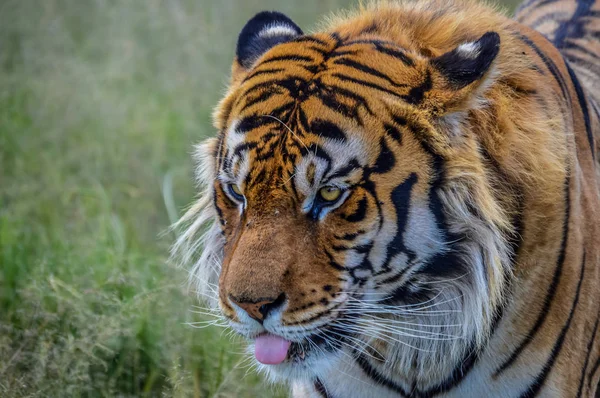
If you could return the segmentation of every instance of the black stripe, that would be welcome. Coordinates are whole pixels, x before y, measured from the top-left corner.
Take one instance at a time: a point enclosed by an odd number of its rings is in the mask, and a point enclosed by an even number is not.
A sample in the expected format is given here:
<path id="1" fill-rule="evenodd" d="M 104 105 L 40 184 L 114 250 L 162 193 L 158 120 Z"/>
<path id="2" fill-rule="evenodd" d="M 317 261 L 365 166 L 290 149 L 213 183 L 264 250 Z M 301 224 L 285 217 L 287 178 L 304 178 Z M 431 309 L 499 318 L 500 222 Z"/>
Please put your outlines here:
<path id="1" fill-rule="evenodd" d="M 376 50 L 380 52 L 388 55 L 400 60 L 402 62 L 407 66 L 414 66 L 414 61 L 410 58 L 403 52 L 397 49 L 393 49 L 391 48 L 385 47 L 381 44 L 375 44 L 375 46 Z"/>
<path id="2" fill-rule="evenodd" d="M 239 144 L 234 148 L 233 149 L 233 156 L 237 156 L 240 157 L 242 156 L 242 152 L 245 152 L 256 148 L 259 144 L 258 142 L 252 141 L 246 141 Z"/>
<path id="3" fill-rule="evenodd" d="M 401 286 L 397 288 L 383 300 L 379 302 L 384 305 L 393 305 L 406 298 L 406 283 Z M 377 287 L 379 287 L 392 284 L 400 280 L 412 266 L 412 264 L 407 264 L 407 266 L 397 273 L 385 279 L 377 284 Z M 377 275 L 382 275 L 389 272 L 382 272 Z"/>
<path id="4" fill-rule="evenodd" d="M 353 60 L 345 58 L 341 59 L 337 59 L 333 62 L 336 64 L 344 65 L 361 71 L 365 73 L 385 80 L 392 85 L 396 87 L 407 87 L 407 84 L 398 83 L 394 81 L 388 76 L 381 72 L 375 69 L 363 64 Z"/>
<path id="5" fill-rule="evenodd" d="M 457 386 L 467 375 L 474 366 L 479 358 L 478 353 L 475 348 L 470 348 L 462 359 L 458 363 L 458 364 L 447 379 L 436 386 L 423 391 L 420 391 L 418 396 L 423 397 L 432 397 L 439 394 L 447 392 Z"/>
<path id="6" fill-rule="evenodd" d="M 307 48 L 318 53 L 322 56 L 324 57 L 328 56 L 329 52 L 328 50 L 322 49 L 315 46 L 307 46 Z"/>
<path id="7" fill-rule="evenodd" d="M 357 119 L 359 115 L 358 110 L 356 106 L 350 106 L 343 103 L 337 100 L 334 95 L 328 94 L 322 94 L 319 96 L 323 105 L 332 111 L 336 113 L 348 118 Z"/>
<path id="8" fill-rule="evenodd" d="M 340 141 L 346 141 L 346 135 L 342 129 L 334 123 L 321 119 L 314 119 L 310 125 L 310 129 L 312 133 L 321 137 L 327 138 Z"/>
<path id="9" fill-rule="evenodd" d="M 240 134 L 245 134 L 259 127 L 272 124 L 277 123 L 277 121 L 272 119 L 261 116 L 252 115 L 244 118 L 238 123 L 236 127 L 236 131 Z"/>
<path id="10" fill-rule="evenodd" d="M 479 359 L 479 352 L 473 343 L 471 348 L 467 350 L 465 356 L 459 361 L 457 366 L 453 370 L 450 376 L 445 380 L 436 386 L 420 392 L 420 397 L 432 397 L 439 394 L 448 392 L 460 384 L 473 368 Z M 503 315 L 504 310 L 504 306 L 500 306 L 495 315 L 492 321 L 491 329 L 493 334 Z"/>
<path id="11" fill-rule="evenodd" d="M 369 362 L 362 353 L 356 357 L 356 363 L 360 366 L 364 373 L 372 379 L 379 384 L 384 386 L 398 393 L 401 397 L 406 398 L 412 395 L 399 385 L 393 381 L 380 374 Z"/>
<path id="12" fill-rule="evenodd" d="M 496 378 L 512 365 L 523 351 L 533 340 L 544 323 L 549 312 L 562 276 L 564 263 L 566 255 L 567 242 L 569 233 L 570 213 L 569 175 L 565 182 L 565 218 L 563 224 L 562 239 L 560 251 L 552 281 L 547 292 L 542 309 L 533 327 L 526 335 L 524 339 L 511 355 L 494 373 L 493 377 Z"/>
<path id="13" fill-rule="evenodd" d="M 530 7 L 534 5 L 534 3 L 536 7 L 534 9 L 538 9 L 543 6 L 549 4 L 557 2 L 562 0 L 528 0 L 524 2 L 517 8 L 515 15 L 519 18 L 523 17 L 522 16 L 518 14 L 523 14 L 523 16 L 527 16 L 533 10 L 526 12 L 525 13 L 525 9 Z"/>
<path id="14" fill-rule="evenodd" d="M 402 62 L 407 66 L 414 66 L 414 62 L 405 52 L 400 49 L 396 43 L 378 40 L 370 40 L 361 41 L 363 40 L 358 40 L 353 43 L 363 42 L 368 43 L 374 45 L 377 51 L 395 58 L 400 60 Z"/>
<path id="15" fill-rule="evenodd" d="M 469 372 L 473 367 L 478 357 L 474 349 L 469 349 L 463 359 L 459 361 L 459 365 L 455 368 L 450 376 L 447 380 L 432 388 L 425 390 L 420 390 L 415 387 L 409 393 L 396 383 L 382 375 L 375 369 L 363 355 L 358 356 L 356 362 L 366 374 L 378 383 L 385 386 L 398 393 L 401 397 L 408 398 L 430 398 L 441 393 L 449 391 L 457 385 Z"/>
<path id="16" fill-rule="evenodd" d="M 572 41 L 567 41 L 569 42 L 566 42 L 562 49 L 564 50 L 568 50 L 577 51 L 596 59 L 600 59 L 600 54 L 596 53 L 592 51 L 587 47 L 583 46 L 576 42 Z M 570 58 L 570 54 L 566 52 L 565 53 L 566 58 Z M 587 62 L 591 62 L 593 61 L 589 61 Z"/>
<path id="17" fill-rule="evenodd" d="M 358 254 L 363 254 L 368 253 L 371 249 L 373 245 L 373 244 L 372 240 L 371 242 L 367 242 L 366 244 L 355 246 L 350 246 L 350 247 L 342 245 L 335 245 L 331 248 L 337 252 L 352 251 L 356 252 Z"/>
<path id="18" fill-rule="evenodd" d="M 330 85 L 319 92 L 318 95 L 324 105 L 333 111 L 344 116 L 355 119 L 362 124 L 362 120 L 360 120 L 358 111 L 359 105 L 363 106 L 366 111 L 370 114 L 375 114 L 369 106 L 365 98 L 351 91 L 335 85 Z M 347 105 L 337 100 L 336 96 L 346 97 L 357 102 L 357 104 L 353 106 Z"/>
<path id="19" fill-rule="evenodd" d="M 290 75 L 283 79 L 279 78 L 275 78 L 251 85 L 248 89 L 241 94 L 239 99 L 236 102 L 236 104 L 240 102 L 240 100 L 245 98 L 252 93 L 260 90 L 265 89 L 270 90 L 277 86 L 280 86 L 284 88 L 289 89 L 288 81 L 299 81 L 305 83 L 300 76 Z"/>
<path id="20" fill-rule="evenodd" d="M 304 42 L 315 43 L 321 45 L 326 46 L 328 43 L 324 41 L 313 36 L 301 36 L 299 37 L 294 39 L 290 42 L 300 43 Z"/>
<path id="21" fill-rule="evenodd" d="M 572 69 L 566 61 L 565 63 L 568 71 L 577 94 L 577 98 L 580 105 L 582 111 L 587 135 L 590 148 L 592 154 L 592 158 L 595 159 L 595 145 L 592 130 L 588 105 L 587 99 L 577 77 Z"/>
<path id="22" fill-rule="evenodd" d="M 307 319 L 291 322 L 284 322 L 283 324 L 284 326 L 307 325 L 324 316 L 329 314 L 333 312 L 345 303 L 341 302 L 336 304 L 322 312 L 316 314 Z M 319 337 L 319 336 L 312 335 L 311 340 L 316 343 Z M 314 303 L 307 303 L 311 306 L 317 305 Z M 343 329 L 339 331 L 344 332 Z"/>
<path id="23" fill-rule="evenodd" d="M 391 171 L 394 166 L 396 162 L 395 156 L 393 151 L 389 147 L 386 139 L 384 135 L 380 139 L 380 152 L 376 161 L 374 165 L 370 171 L 377 174 L 383 174 Z"/>
<path id="24" fill-rule="evenodd" d="M 396 214 L 396 232 L 392 239 L 386 248 L 386 257 L 383 265 L 384 269 L 389 269 L 391 260 L 398 254 L 403 253 L 407 255 L 409 264 L 415 259 L 416 255 L 413 251 L 407 248 L 404 243 L 404 235 L 408 221 L 409 212 L 411 207 L 411 197 L 413 189 L 418 181 L 418 175 L 413 172 L 400 184 L 393 189 L 390 195 L 390 199 Z"/>
<path id="25" fill-rule="evenodd" d="M 352 241 L 356 239 L 359 235 L 362 235 L 366 233 L 366 231 L 362 230 L 358 230 L 357 232 L 351 233 L 347 233 L 343 235 L 335 235 L 335 238 L 341 240 Z"/>
<path id="26" fill-rule="evenodd" d="M 376 22 L 372 22 L 371 24 L 361 30 L 358 35 L 369 34 L 378 32 L 379 28 Z"/>
<path id="27" fill-rule="evenodd" d="M 302 156 L 312 155 L 323 160 L 327 163 L 327 167 L 325 173 L 327 173 L 331 167 L 331 162 L 332 160 L 330 156 L 323 148 L 323 147 L 315 143 L 311 143 L 309 147 L 303 146 L 301 148 Z"/>
<path id="28" fill-rule="evenodd" d="M 410 104 L 418 104 L 422 102 L 425 93 L 426 93 L 432 89 L 432 81 L 430 71 L 428 70 L 424 81 L 419 86 L 411 88 L 408 94 L 403 96 L 403 99 Z"/>
<path id="29" fill-rule="evenodd" d="M 580 383 L 578 389 L 576 397 L 581 397 L 586 375 L 586 371 L 588 366 L 594 343 L 596 340 L 596 335 L 600 319 L 600 311 L 597 315 L 595 323 L 593 329 L 592 336 L 587 346 L 587 351 L 586 358 L 584 364 L 582 368 Z M 589 375 L 591 381 L 593 373 Z"/>
<path id="30" fill-rule="evenodd" d="M 566 11 L 559 11 L 555 12 L 549 13 L 544 14 L 540 17 L 534 21 L 527 24 L 531 27 L 536 30 L 541 25 L 549 21 L 553 21 L 557 22 L 563 19 L 568 15 Z"/>
<path id="31" fill-rule="evenodd" d="M 238 208 L 238 203 L 233 201 L 225 190 L 222 184 L 218 184 L 219 190 L 221 194 L 221 195 L 217 197 L 215 189 L 215 205 L 218 210 L 218 206 L 216 206 L 217 202 L 218 199 L 222 199 L 225 203 L 224 203 L 226 207 L 230 209 L 234 209 Z M 220 216 L 222 214 L 219 208 L 219 212 Z"/>
<path id="32" fill-rule="evenodd" d="M 285 103 L 278 107 L 274 109 L 270 112 L 270 116 L 274 116 L 280 119 L 281 120 L 285 120 L 290 112 L 292 111 L 295 106 L 296 105 L 294 101 L 290 101 L 290 102 Z M 264 116 L 263 116 L 265 119 L 270 120 L 274 120 L 272 117 Z M 281 123 L 279 121 L 275 120 L 276 124 L 277 123 Z M 285 131 L 287 134 L 288 130 L 287 129 L 283 131 Z M 299 135 L 302 132 L 298 132 Z"/>
<path id="33" fill-rule="evenodd" d="M 370 87 L 375 89 L 395 96 L 404 99 L 404 96 L 400 94 L 377 84 L 366 81 L 359 79 L 357 79 L 347 75 L 339 73 L 333 73 L 332 76 L 336 77 L 341 80 L 350 82 L 365 86 Z"/>
<path id="34" fill-rule="evenodd" d="M 367 169 L 364 172 L 364 181 L 361 182 L 360 186 L 367 192 L 371 195 L 375 204 L 377 208 L 377 217 L 379 220 L 377 231 L 378 234 L 383 227 L 384 219 L 383 211 L 382 206 L 383 202 L 380 201 L 375 184 L 370 178 L 370 174 Z"/>
<path id="35" fill-rule="evenodd" d="M 563 96 L 570 104 L 571 100 L 568 93 L 568 89 L 560 71 L 554 62 L 543 52 L 537 46 L 531 39 L 523 35 L 519 35 L 520 39 L 537 53 L 553 76 L 559 85 Z"/>
<path id="36" fill-rule="evenodd" d="M 600 356 L 596 361 L 590 373 L 590 378 L 588 382 L 588 389 L 591 389 L 592 387 L 593 376 L 594 376 L 600 367 Z"/>
<path id="37" fill-rule="evenodd" d="M 585 264 L 586 254 L 584 250 L 581 266 L 580 276 L 577 287 L 575 298 L 572 305 L 569 316 L 558 337 L 548 360 L 544 366 L 541 373 L 537 376 L 535 380 L 528 388 L 525 392 L 520 395 L 520 398 L 531 398 L 537 396 L 544 384 L 556 361 L 561 350 L 567 333 L 569 329 L 579 300 L 582 282 L 585 272 Z"/>
<path id="38" fill-rule="evenodd" d="M 468 269 L 466 270 L 465 260 L 458 251 L 451 249 L 448 251 L 436 254 L 430 259 L 427 262 L 415 275 L 424 275 L 430 278 L 440 277 L 449 278 L 457 278 L 468 273 Z"/>
<path id="39" fill-rule="evenodd" d="M 223 164 L 225 157 L 225 149 L 226 149 L 224 144 L 225 134 L 225 130 L 220 130 L 217 137 L 218 141 L 218 144 L 215 149 L 215 157 L 217 160 L 217 168 L 218 170 L 222 169 Z"/>
<path id="40" fill-rule="evenodd" d="M 219 198 L 217 194 L 217 189 L 213 187 L 212 192 L 213 197 L 212 199 L 213 205 L 217 213 L 217 214 L 221 227 L 224 227 L 226 224 L 223 213 L 222 209 L 218 206 L 218 202 Z M 222 186 L 218 189 L 222 192 Z"/>
<path id="41" fill-rule="evenodd" d="M 333 267 L 335 269 L 339 271 L 345 271 L 346 269 L 345 267 L 341 265 L 336 261 L 335 260 L 334 256 L 327 250 L 324 251 L 329 260 L 329 265 Z"/>
<path id="42" fill-rule="evenodd" d="M 565 54 L 566 58 L 574 64 L 585 67 L 590 72 L 596 74 L 600 74 L 600 67 L 598 62 L 593 61 L 582 58 L 574 53 Z M 600 36 L 599 39 L 600 41 Z"/>
<path id="43" fill-rule="evenodd" d="M 354 92 L 338 86 L 334 85 L 329 85 L 329 88 L 334 95 L 340 95 L 354 100 L 364 107 L 367 112 L 372 115 L 374 114 L 373 110 L 369 106 L 366 100 L 366 98 Z M 358 114 L 355 109 L 356 118 Z"/>
<path id="44" fill-rule="evenodd" d="M 296 123 L 297 127 L 299 127 L 303 133 L 308 133 L 310 129 L 310 126 L 305 112 L 304 111 L 301 106 L 298 106 L 296 112 Z"/>
<path id="45" fill-rule="evenodd" d="M 438 155 L 432 152 L 430 148 L 424 144 L 421 146 L 432 155 L 432 175 L 430 183 L 428 198 L 429 204 L 429 209 L 435 217 L 436 225 L 440 231 L 443 231 L 445 240 L 452 242 L 461 240 L 463 238 L 450 232 L 447 222 L 443 204 L 440 195 L 444 186 L 445 178 L 445 171 L 443 159 Z"/>
<path id="46" fill-rule="evenodd" d="M 590 102 L 594 111 L 598 122 L 600 122 L 600 110 L 597 105 L 593 98 L 592 98 Z"/>
<path id="47" fill-rule="evenodd" d="M 348 50 L 342 51 L 338 50 L 336 51 L 331 53 L 329 59 L 331 59 L 344 56 L 351 55 L 351 56 L 359 54 L 360 51 L 354 50 Z"/>
<path id="48" fill-rule="evenodd" d="M 321 397 L 326 398 L 332 398 L 331 395 L 329 395 L 324 385 L 321 381 L 321 380 L 317 378 L 314 383 L 314 386 L 315 390 Z"/>
<path id="49" fill-rule="evenodd" d="M 256 70 L 248 75 L 242 82 L 242 84 L 247 81 L 258 76 L 266 74 L 269 74 L 281 72 L 285 70 L 284 68 L 274 68 L 270 69 Z"/>
<path id="50" fill-rule="evenodd" d="M 354 222 L 352 223 L 363 221 L 366 216 L 367 211 L 368 207 L 367 197 L 366 195 L 361 198 L 357 204 L 356 210 L 351 214 L 347 215 L 343 215 L 344 219 L 349 222 Z"/>
<path id="51" fill-rule="evenodd" d="M 302 56 L 293 54 L 288 54 L 290 55 L 283 55 L 270 58 L 262 61 L 259 65 L 262 65 L 274 62 L 281 61 L 297 61 L 316 62 L 310 57 L 306 56 Z"/>
<path id="52" fill-rule="evenodd" d="M 379 40 L 372 40 L 358 39 L 360 40 L 355 40 L 345 43 L 344 47 L 349 46 L 356 44 L 368 44 L 373 45 L 378 52 L 391 56 L 399 60 L 407 66 L 414 66 L 414 61 L 405 53 L 400 49 L 396 43 L 387 41 Z M 385 46 L 396 47 L 394 48 L 390 48 Z"/>
<path id="53" fill-rule="evenodd" d="M 282 90 L 273 89 L 270 89 L 266 90 L 262 93 L 254 98 L 251 99 L 246 102 L 243 107 L 240 111 L 240 113 L 242 113 L 246 111 L 251 107 L 256 104 L 261 103 L 267 100 L 273 96 L 278 94 L 282 94 Z"/>
<path id="54" fill-rule="evenodd" d="M 508 80 L 501 79 L 497 79 L 499 83 L 503 84 L 509 88 L 517 95 L 523 96 L 536 95 L 538 92 L 534 89 L 527 89 L 520 87 L 516 84 L 515 83 Z"/>
<path id="55" fill-rule="evenodd" d="M 246 186 L 257 185 L 262 183 L 266 181 L 267 175 L 267 170 L 264 168 L 258 169 L 255 167 L 252 172 L 248 173 L 248 174 L 245 180 L 246 184 Z"/>
<path id="56" fill-rule="evenodd" d="M 394 126 L 390 124 L 386 123 L 384 125 L 385 132 L 392 138 L 400 145 L 402 145 L 402 135 L 400 131 Z"/>
<path id="57" fill-rule="evenodd" d="M 356 159 L 357 158 L 352 158 L 345 167 L 340 168 L 332 173 L 332 174 L 328 176 L 323 180 L 323 184 L 327 184 L 329 182 L 333 179 L 347 177 L 351 173 L 356 170 L 362 168 Z"/>
<path id="58" fill-rule="evenodd" d="M 563 47 L 566 39 L 575 39 L 583 37 L 585 35 L 586 31 L 584 24 L 580 19 L 588 15 L 595 1 L 596 0 L 577 0 L 577 7 L 570 19 L 561 22 L 556 31 L 554 42 L 555 46 L 560 49 Z"/>

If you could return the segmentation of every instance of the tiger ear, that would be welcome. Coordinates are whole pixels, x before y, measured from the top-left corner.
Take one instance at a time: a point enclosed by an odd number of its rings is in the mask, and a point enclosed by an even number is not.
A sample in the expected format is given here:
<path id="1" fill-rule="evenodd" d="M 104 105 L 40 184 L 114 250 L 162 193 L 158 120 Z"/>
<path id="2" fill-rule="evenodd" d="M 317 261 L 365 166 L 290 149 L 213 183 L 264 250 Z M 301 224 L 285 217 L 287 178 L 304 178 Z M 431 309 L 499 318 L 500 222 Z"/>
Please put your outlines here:
<path id="1" fill-rule="evenodd" d="M 257 14 L 246 23 L 238 38 L 236 54 L 236 64 L 244 71 L 248 71 L 259 58 L 271 48 L 278 44 L 284 43 L 290 41 L 299 36 L 303 35 L 302 31 L 292 20 L 282 13 L 275 12 L 264 11 Z"/>
<path id="2" fill-rule="evenodd" d="M 430 63 L 445 79 L 450 87 L 455 90 L 459 90 L 482 79 L 490 69 L 500 50 L 500 37 L 498 33 L 494 32 L 487 32 L 482 37 L 475 41 L 461 44 L 454 49 L 442 55 L 432 59 Z"/>

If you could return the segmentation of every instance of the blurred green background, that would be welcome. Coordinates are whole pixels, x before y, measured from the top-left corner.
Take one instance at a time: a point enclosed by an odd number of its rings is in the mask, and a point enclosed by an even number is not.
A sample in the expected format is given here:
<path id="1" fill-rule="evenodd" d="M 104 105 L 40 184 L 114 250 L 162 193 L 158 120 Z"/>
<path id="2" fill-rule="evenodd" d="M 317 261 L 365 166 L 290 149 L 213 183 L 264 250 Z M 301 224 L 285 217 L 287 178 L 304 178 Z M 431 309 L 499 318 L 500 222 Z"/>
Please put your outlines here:
<path id="1" fill-rule="evenodd" d="M 246 20 L 261 9 L 277 9 L 290 15 L 302 28 L 312 28 L 322 15 L 354 3 L 350 0 L 4 0 L 0 2 L 0 397 L 136 397 L 140 396 L 193 397 L 260 397 L 285 395 L 281 388 L 264 383 L 254 372 L 238 341 L 218 327 L 195 328 L 204 318 L 185 287 L 186 271 L 166 265 L 171 236 L 165 231 L 193 197 L 191 145 L 212 134 L 210 110 L 224 91 L 237 35 Z"/>

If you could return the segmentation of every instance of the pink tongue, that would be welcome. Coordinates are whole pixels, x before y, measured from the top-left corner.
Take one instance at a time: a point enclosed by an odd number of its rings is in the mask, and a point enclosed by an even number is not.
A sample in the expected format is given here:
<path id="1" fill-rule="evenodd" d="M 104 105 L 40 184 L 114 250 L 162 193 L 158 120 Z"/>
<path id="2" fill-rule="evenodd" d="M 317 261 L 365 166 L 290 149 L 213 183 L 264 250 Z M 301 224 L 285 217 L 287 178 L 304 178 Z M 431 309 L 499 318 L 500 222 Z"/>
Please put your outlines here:
<path id="1" fill-rule="evenodd" d="M 289 346 L 292 343 L 278 336 L 269 334 L 259 336 L 255 340 L 255 356 L 258 361 L 264 364 L 281 364 L 286 358 Z"/>

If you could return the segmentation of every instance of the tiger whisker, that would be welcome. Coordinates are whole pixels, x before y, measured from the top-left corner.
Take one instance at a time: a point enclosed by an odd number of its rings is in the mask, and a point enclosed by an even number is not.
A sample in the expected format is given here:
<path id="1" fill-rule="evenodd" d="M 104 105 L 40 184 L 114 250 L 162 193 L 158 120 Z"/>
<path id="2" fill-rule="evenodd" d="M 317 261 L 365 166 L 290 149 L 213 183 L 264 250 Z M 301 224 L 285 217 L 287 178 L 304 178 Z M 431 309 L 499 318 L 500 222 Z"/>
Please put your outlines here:
<path id="1" fill-rule="evenodd" d="M 432 352 L 429 350 L 425 350 L 421 348 L 416 347 L 404 341 L 394 338 L 390 336 L 385 336 L 385 338 L 381 338 L 381 336 L 377 335 L 372 335 L 371 331 L 366 330 L 362 329 L 353 329 L 351 324 L 346 325 L 341 325 L 348 328 L 348 330 L 354 331 L 375 339 L 378 339 L 388 343 L 395 342 L 406 346 L 419 351 L 426 352 Z M 412 336 L 407 336 L 410 337 Z"/>
<path id="2" fill-rule="evenodd" d="M 381 353 L 369 344 L 357 338 L 339 333 L 336 332 L 332 330 L 329 330 L 326 332 L 331 333 L 343 338 L 340 342 L 343 344 L 345 344 L 343 340 L 344 339 L 348 338 L 357 343 L 366 345 L 367 347 L 372 349 L 376 354 L 380 355 L 380 357 L 384 357 Z M 378 360 L 378 358 L 373 357 L 370 353 L 366 353 L 373 358 L 373 359 Z"/>
<path id="3" fill-rule="evenodd" d="M 280 123 L 297 139 L 304 147 L 308 152 L 309 150 L 309 149 L 306 145 L 290 127 L 286 125 L 283 121 L 276 117 L 272 115 L 261 115 L 264 117 L 272 118 Z"/>
<path id="4" fill-rule="evenodd" d="M 400 328 L 393 329 L 387 328 L 383 328 L 378 326 L 370 325 L 369 324 L 370 328 L 362 328 L 356 325 L 348 324 L 349 325 L 344 325 L 347 329 L 363 335 L 367 335 L 367 333 L 372 333 L 376 328 L 380 329 L 396 334 L 400 336 L 410 337 L 424 340 L 439 341 L 445 341 L 461 339 L 462 338 L 458 336 L 454 336 L 446 338 L 439 338 L 424 336 L 408 333 L 403 330 L 408 330 L 421 333 L 422 332 L 413 329 L 409 329 L 399 330 Z M 380 334 L 376 334 L 374 337 L 381 340 Z M 428 333 L 435 335 L 439 335 L 430 332 Z M 390 337 L 389 335 L 385 335 L 386 337 Z M 443 334 L 438 334 L 441 336 Z"/>
<path id="5" fill-rule="evenodd" d="M 444 333 L 427 331 L 409 328 L 402 326 L 392 325 L 376 324 L 370 323 L 364 326 L 372 328 L 377 328 L 395 333 L 397 333 L 400 331 L 410 331 L 418 333 L 421 333 L 434 336 L 446 337 L 452 339 L 456 339 L 461 338 L 461 336 L 457 336 Z"/>
<path id="6" fill-rule="evenodd" d="M 371 387 L 375 386 L 375 385 L 364 380 L 359 379 L 345 372 L 338 367 L 335 371 L 342 373 L 342 374 Z M 346 353 L 342 350 L 337 351 L 341 353 L 342 353 L 353 361 L 356 358 L 354 358 L 347 353 Z M 334 347 L 330 342 L 329 344 L 329 340 L 328 336 L 322 336 L 325 340 L 330 346 Z M 349 367 L 352 366 L 342 358 L 339 358 L 343 363 Z M 317 346 L 321 351 L 324 355 L 324 353 L 321 348 Z M 347 346 L 351 349 L 354 350 L 354 348 L 350 346 Z"/>

